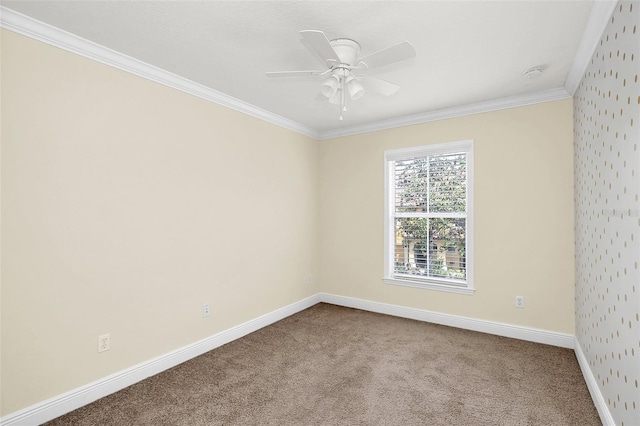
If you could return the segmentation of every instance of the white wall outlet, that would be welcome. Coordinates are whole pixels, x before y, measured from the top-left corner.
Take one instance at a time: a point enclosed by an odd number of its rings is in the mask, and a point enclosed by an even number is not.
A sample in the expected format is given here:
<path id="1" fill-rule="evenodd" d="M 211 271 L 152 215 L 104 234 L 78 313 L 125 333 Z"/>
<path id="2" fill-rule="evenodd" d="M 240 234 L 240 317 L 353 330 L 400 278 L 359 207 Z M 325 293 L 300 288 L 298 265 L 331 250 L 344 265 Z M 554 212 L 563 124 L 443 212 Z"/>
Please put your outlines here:
<path id="1" fill-rule="evenodd" d="M 522 296 L 516 296 L 515 299 L 515 306 L 518 308 L 524 308 L 524 297 Z"/>
<path id="2" fill-rule="evenodd" d="M 210 317 L 211 313 L 210 306 L 209 304 L 205 304 L 203 305 L 203 309 L 202 311 L 203 317 Z"/>
<path id="3" fill-rule="evenodd" d="M 110 349 L 110 334 L 104 334 L 99 336 L 98 337 L 98 352 L 102 352 L 107 351 Z"/>
<path id="4" fill-rule="evenodd" d="M 306 282 L 307 284 L 311 284 L 312 282 L 312 274 L 308 274 L 307 277 Z"/>

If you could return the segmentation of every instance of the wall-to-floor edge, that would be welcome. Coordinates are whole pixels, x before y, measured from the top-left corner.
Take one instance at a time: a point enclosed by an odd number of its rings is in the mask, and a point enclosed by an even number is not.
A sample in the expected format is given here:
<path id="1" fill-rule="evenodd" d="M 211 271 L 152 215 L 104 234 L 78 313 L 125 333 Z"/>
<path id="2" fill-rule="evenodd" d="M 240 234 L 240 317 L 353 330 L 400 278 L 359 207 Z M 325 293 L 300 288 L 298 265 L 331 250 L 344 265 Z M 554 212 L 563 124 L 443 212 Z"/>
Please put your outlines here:
<path id="1" fill-rule="evenodd" d="M 574 348 L 574 336 L 566 334 L 446 314 L 401 306 L 325 293 L 319 293 L 199 341 L 68 392 L 6 416 L 0 420 L 1 426 L 32 424 L 39 424 L 53 419 L 154 375 L 246 335 L 303 310 L 322 302 L 347 307 L 465 329 L 572 349 Z M 597 396 L 593 391 L 595 383 L 579 346 L 575 341 L 575 349 L 581 368 L 604 424 L 614 424 L 605 422 L 606 404 L 598 404 Z"/>

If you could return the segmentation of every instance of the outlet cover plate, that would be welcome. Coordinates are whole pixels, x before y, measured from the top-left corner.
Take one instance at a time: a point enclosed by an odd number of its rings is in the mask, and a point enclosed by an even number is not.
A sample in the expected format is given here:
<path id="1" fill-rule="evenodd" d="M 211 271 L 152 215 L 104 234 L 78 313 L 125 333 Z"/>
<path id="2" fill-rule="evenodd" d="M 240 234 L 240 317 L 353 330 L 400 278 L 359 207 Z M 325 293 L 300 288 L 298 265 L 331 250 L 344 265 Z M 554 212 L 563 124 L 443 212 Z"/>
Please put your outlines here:
<path id="1" fill-rule="evenodd" d="M 105 334 L 98 336 L 98 352 L 104 352 L 110 350 L 110 334 Z"/>

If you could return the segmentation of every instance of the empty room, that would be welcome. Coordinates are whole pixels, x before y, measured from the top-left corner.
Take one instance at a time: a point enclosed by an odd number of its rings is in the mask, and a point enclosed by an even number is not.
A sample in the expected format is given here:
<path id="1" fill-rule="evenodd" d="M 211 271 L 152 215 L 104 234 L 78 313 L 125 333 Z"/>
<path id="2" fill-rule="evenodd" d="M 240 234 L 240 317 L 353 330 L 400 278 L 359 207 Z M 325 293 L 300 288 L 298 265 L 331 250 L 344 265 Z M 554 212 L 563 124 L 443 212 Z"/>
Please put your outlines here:
<path id="1" fill-rule="evenodd" d="M 640 1 L 54 1 L 2 0 L 0 4 L 0 239 L 0 425 L 640 425 Z"/>

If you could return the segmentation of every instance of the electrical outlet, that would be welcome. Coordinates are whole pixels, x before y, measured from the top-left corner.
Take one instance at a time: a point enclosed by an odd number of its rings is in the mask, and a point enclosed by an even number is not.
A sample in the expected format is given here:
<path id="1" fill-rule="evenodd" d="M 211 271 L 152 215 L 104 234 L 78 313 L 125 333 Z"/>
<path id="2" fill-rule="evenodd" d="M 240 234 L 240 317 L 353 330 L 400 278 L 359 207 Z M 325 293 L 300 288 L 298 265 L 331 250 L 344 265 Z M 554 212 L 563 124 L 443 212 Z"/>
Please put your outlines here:
<path id="1" fill-rule="evenodd" d="M 211 313 L 210 309 L 210 305 L 208 304 L 204 304 L 202 314 L 203 312 L 203 317 L 210 317 Z"/>
<path id="2" fill-rule="evenodd" d="M 515 306 L 518 308 L 524 308 L 524 297 L 522 296 L 516 296 L 515 299 Z"/>
<path id="3" fill-rule="evenodd" d="M 105 334 L 98 336 L 98 352 L 102 352 L 107 351 L 110 349 L 110 335 L 108 334 Z"/>
<path id="4" fill-rule="evenodd" d="M 308 274 L 307 277 L 307 281 L 306 279 L 307 284 L 311 284 L 312 282 L 312 274 Z"/>

